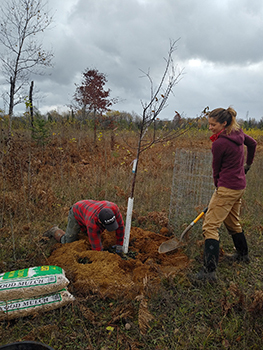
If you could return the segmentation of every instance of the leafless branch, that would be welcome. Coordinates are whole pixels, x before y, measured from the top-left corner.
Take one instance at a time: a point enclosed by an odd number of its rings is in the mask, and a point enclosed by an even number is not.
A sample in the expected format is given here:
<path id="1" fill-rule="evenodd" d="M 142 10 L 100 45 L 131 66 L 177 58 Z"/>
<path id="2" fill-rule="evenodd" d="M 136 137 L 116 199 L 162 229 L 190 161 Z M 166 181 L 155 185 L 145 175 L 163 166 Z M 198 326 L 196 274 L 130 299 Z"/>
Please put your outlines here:
<path id="1" fill-rule="evenodd" d="M 44 74 L 46 68 L 52 66 L 53 53 L 50 51 L 44 51 L 40 35 L 49 27 L 52 22 L 52 17 L 46 9 L 47 2 L 40 0 L 5 0 L 1 2 L 0 15 L 0 42 L 4 49 L 0 54 L 0 60 L 2 63 L 2 71 L 8 83 L 12 85 L 9 92 L 9 117 L 12 118 L 13 110 L 14 106 L 24 100 L 21 96 L 25 97 L 28 93 L 23 91 L 24 86 L 30 83 L 29 79 L 31 74 Z"/>

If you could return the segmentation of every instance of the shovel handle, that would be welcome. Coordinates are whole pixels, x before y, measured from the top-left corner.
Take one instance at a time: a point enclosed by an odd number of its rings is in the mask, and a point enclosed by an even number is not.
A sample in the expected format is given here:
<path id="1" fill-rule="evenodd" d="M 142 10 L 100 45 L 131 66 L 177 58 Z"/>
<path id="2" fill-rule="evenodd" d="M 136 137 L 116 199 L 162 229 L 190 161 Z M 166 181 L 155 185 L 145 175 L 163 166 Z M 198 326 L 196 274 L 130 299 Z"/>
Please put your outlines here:
<path id="1" fill-rule="evenodd" d="M 199 221 L 207 211 L 208 209 L 208 207 L 204 209 L 195 219 L 192 223 L 193 223 L 193 225 Z"/>
<path id="2" fill-rule="evenodd" d="M 207 211 L 208 209 L 208 207 L 206 207 L 195 219 L 191 222 L 183 232 L 181 235 L 180 240 L 181 242 L 183 238 L 186 233 L 200 220 Z"/>

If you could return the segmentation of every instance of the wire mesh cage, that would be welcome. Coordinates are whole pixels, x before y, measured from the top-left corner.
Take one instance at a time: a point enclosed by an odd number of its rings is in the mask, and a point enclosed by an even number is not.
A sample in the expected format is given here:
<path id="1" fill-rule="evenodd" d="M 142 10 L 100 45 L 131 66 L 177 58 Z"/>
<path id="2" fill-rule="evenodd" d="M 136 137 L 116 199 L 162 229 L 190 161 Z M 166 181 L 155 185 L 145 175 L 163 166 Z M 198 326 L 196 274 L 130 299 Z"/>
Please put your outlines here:
<path id="1" fill-rule="evenodd" d="M 169 229 L 180 232 L 187 225 L 207 206 L 215 188 L 214 187 L 212 175 L 212 156 L 211 151 L 201 151 L 195 150 L 177 149 L 175 155 L 172 186 L 169 213 Z"/>

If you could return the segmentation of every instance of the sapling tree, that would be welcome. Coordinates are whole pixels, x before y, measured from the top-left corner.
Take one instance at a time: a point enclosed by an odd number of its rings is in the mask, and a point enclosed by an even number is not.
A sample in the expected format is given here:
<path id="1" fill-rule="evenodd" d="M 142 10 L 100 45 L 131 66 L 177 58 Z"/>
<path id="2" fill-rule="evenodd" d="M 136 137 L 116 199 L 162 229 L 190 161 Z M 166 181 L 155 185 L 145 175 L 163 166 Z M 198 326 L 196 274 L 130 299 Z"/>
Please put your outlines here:
<path id="1" fill-rule="evenodd" d="M 130 196 L 128 200 L 124 244 L 124 253 L 128 252 L 129 239 L 130 233 L 135 186 L 139 160 L 141 154 L 152 146 L 157 143 L 169 141 L 178 137 L 187 131 L 189 125 L 185 124 L 179 113 L 175 111 L 172 124 L 173 128 L 164 128 L 160 131 L 157 132 L 156 128 L 158 123 L 158 117 L 166 106 L 167 108 L 168 99 L 173 90 L 174 86 L 179 82 L 184 70 L 177 71 L 173 59 L 173 55 L 176 48 L 177 41 L 170 41 L 170 45 L 167 57 L 165 60 L 166 64 L 165 65 L 164 72 L 160 80 L 159 85 L 155 88 L 150 72 L 143 72 L 144 75 L 148 80 L 150 84 L 150 97 L 148 102 L 141 102 L 142 108 L 142 118 L 139 130 L 137 147 L 136 150 L 136 158 L 133 164 L 133 176 Z M 148 132 L 153 129 L 153 132 Z"/>
<path id="2" fill-rule="evenodd" d="M 24 101 L 27 94 L 25 87 L 29 82 L 30 74 L 44 74 L 44 68 L 52 66 L 52 61 L 53 55 L 51 51 L 45 51 L 40 37 L 52 22 L 52 18 L 46 10 L 47 3 L 40 0 L 2 0 L 0 8 L 0 44 L 2 47 L 0 55 L 1 69 L 10 87 L 8 95 L 9 114 L 9 135 L 11 135 L 11 125 L 14 106 Z"/>
<path id="3" fill-rule="evenodd" d="M 44 149 L 44 147 L 48 141 L 48 140 L 50 133 L 48 126 L 48 121 L 44 118 L 42 117 L 40 113 L 36 113 L 36 114 L 35 118 L 33 122 L 32 135 L 32 139 L 39 145 Z"/>

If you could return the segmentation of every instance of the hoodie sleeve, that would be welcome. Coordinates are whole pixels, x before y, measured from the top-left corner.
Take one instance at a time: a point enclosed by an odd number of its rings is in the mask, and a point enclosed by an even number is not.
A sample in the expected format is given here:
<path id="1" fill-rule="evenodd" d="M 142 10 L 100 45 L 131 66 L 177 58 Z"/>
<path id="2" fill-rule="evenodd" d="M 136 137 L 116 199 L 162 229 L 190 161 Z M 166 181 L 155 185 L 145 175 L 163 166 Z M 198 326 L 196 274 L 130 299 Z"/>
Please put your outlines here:
<path id="1" fill-rule="evenodd" d="M 247 147 L 247 151 L 246 164 L 250 166 L 253 162 L 255 154 L 257 143 L 253 138 L 245 134 L 244 145 Z"/>

